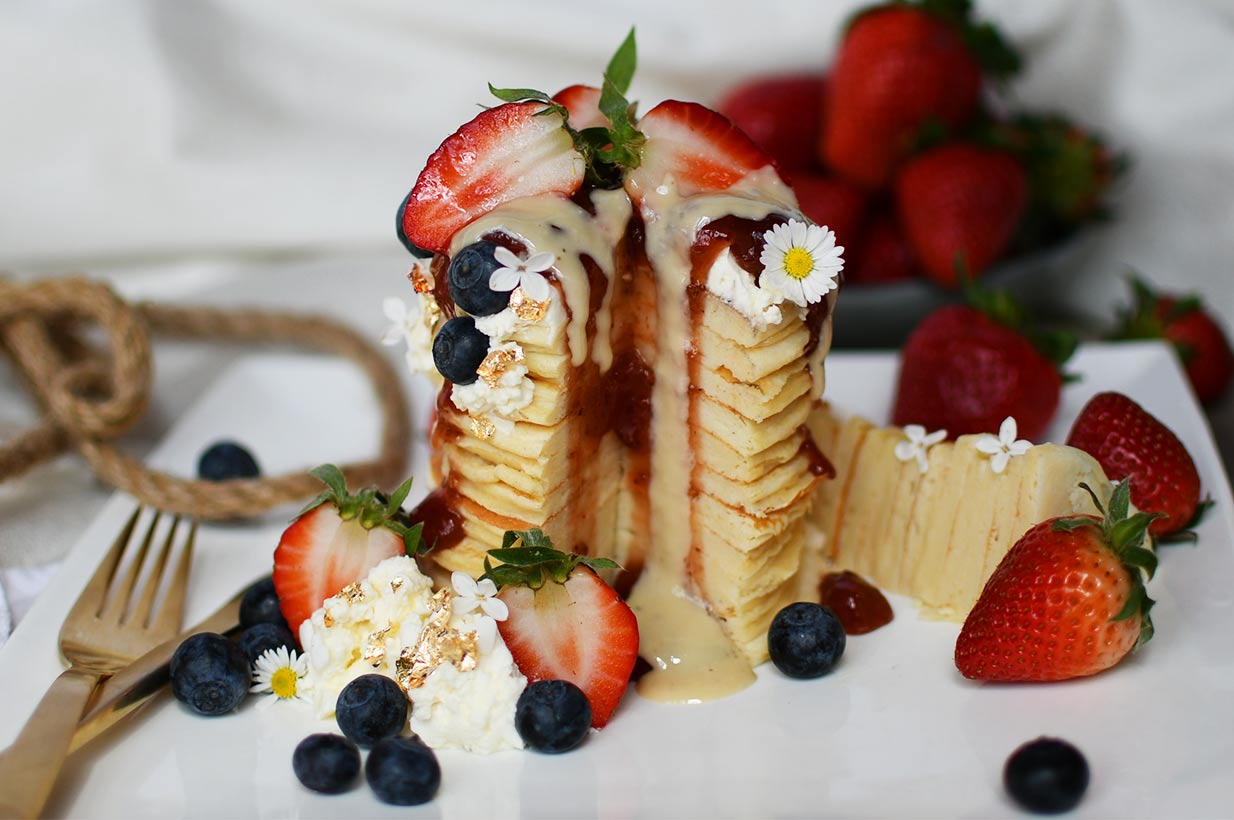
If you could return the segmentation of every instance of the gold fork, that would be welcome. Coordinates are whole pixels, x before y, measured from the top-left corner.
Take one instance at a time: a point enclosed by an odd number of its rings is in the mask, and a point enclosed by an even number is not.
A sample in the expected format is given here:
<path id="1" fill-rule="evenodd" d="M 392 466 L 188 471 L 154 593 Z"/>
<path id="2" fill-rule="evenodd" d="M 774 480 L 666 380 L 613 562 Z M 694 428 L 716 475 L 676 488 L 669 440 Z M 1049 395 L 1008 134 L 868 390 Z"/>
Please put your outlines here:
<path id="1" fill-rule="evenodd" d="M 161 516 L 156 512 L 127 565 L 122 559 L 129 550 L 141 511 L 139 506 L 128 521 L 68 615 L 60 632 L 60 647 L 70 666 L 55 680 L 14 743 L 0 755 L 0 817 L 36 818 L 48 797 L 67 754 L 77 724 L 99 680 L 125 666 L 152 648 L 177 634 L 182 616 L 197 523 L 192 521 L 178 558 L 172 566 L 171 557 L 180 525 L 179 517 L 174 518 L 140 590 L 137 585 Z M 156 612 L 156 597 L 166 578 L 166 593 Z"/>

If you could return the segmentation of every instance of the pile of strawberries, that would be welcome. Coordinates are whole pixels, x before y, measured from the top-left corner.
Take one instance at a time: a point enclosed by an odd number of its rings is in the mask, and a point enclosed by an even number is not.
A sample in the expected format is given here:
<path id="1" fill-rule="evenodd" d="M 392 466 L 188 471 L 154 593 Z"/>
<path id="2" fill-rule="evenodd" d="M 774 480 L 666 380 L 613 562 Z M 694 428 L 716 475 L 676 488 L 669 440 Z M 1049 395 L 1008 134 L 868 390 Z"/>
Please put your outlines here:
<path id="1" fill-rule="evenodd" d="M 899 0 L 861 10 L 847 26 L 829 72 L 768 76 L 731 89 L 716 106 L 770 154 L 795 190 L 806 216 L 831 228 L 846 251 L 846 281 L 873 284 L 925 276 L 947 287 L 955 286 L 959 271 L 976 278 L 1002 257 L 1047 245 L 1104 213 L 1103 197 L 1123 164 L 1100 140 L 1059 116 L 1029 114 L 995 115 L 986 97 L 1021 66 L 1019 58 L 992 26 L 972 21 L 969 0 Z"/>

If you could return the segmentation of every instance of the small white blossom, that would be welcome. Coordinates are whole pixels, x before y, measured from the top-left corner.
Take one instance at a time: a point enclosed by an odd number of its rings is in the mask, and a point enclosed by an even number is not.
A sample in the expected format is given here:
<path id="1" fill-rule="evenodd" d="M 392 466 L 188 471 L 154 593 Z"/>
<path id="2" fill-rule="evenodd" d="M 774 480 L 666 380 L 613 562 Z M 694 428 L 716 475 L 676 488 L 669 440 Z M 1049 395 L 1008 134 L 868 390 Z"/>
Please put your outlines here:
<path id="1" fill-rule="evenodd" d="M 843 267 L 842 254 L 845 248 L 835 245 L 835 234 L 826 228 L 793 219 L 786 224 L 779 224 L 764 233 L 765 246 L 760 257 L 763 268 L 760 286 L 802 307 L 818 302 L 829 292 L 838 286 L 837 278 Z"/>
<path id="2" fill-rule="evenodd" d="M 465 572 L 454 571 L 450 577 L 455 594 L 453 608 L 458 615 L 465 615 L 479 608 L 484 613 L 476 623 L 477 645 L 481 652 L 486 654 L 491 651 L 496 641 L 498 632 L 497 621 L 505 621 L 509 614 L 507 605 L 498 597 L 495 583 L 487 578 L 477 581 Z"/>
<path id="3" fill-rule="evenodd" d="M 410 334 L 413 318 L 405 302 L 397 297 L 388 297 L 382 302 L 384 315 L 391 323 L 381 337 L 381 344 L 388 346 L 393 346 L 404 340 Z"/>
<path id="4" fill-rule="evenodd" d="M 455 593 L 454 608 L 460 614 L 465 614 L 473 611 L 478 607 L 487 615 L 497 621 L 505 621 L 508 617 L 508 608 L 504 601 L 497 597 L 497 589 L 494 582 L 487 578 L 477 581 L 465 572 L 456 571 L 450 576 Z"/>
<path id="5" fill-rule="evenodd" d="M 947 430 L 940 430 L 928 433 L 922 425 L 911 424 L 904 427 L 903 432 L 907 440 L 898 442 L 894 449 L 895 458 L 904 462 L 915 459 L 922 474 L 926 473 L 928 468 L 928 461 L 927 452 L 929 448 L 945 439 L 947 435 Z"/>
<path id="6" fill-rule="evenodd" d="M 1014 418 L 1009 416 L 1001 424 L 998 436 L 990 434 L 984 434 L 975 442 L 975 446 L 978 451 L 989 456 L 991 468 L 995 474 L 1000 474 L 1004 471 L 1012 457 L 1024 455 L 1033 445 L 1030 441 L 1017 438 L 1017 424 Z"/>
<path id="7" fill-rule="evenodd" d="M 494 249 L 494 258 L 502 266 L 493 271 L 489 283 L 490 290 L 499 291 L 511 291 L 520 286 L 529 299 L 539 302 L 547 301 L 551 295 L 551 290 L 547 280 L 542 274 L 553 267 L 556 261 L 555 255 L 550 252 L 538 252 L 524 260 L 505 247 L 499 246 Z"/>

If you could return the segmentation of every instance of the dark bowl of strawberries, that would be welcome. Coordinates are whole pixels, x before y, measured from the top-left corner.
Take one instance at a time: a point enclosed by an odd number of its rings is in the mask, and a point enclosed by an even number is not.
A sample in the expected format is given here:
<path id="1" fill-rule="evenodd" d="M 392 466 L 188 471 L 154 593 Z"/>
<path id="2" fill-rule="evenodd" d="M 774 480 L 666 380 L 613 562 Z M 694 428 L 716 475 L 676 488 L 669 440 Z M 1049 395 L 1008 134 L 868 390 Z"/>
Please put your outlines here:
<path id="1" fill-rule="evenodd" d="M 1079 272 L 1091 235 L 1087 226 L 1108 216 L 1107 194 L 1126 162 L 1099 138 L 1060 114 L 1007 111 L 995 93 L 1020 67 L 1020 58 L 992 26 L 972 21 L 967 0 L 920 0 L 867 7 L 857 13 L 844 30 L 829 69 L 762 76 L 737 83 L 716 105 L 772 157 L 785 180 L 794 188 L 804 215 L 834 231 L 845 252 L 845 270 L 833 342 L 840 347 L 897 347 L 921 318 L 942 305 L 963 301 L 960 285 L 966 277 L 1009 291 L 1028 305 L 1045 306 L 1052 291 Z"/>

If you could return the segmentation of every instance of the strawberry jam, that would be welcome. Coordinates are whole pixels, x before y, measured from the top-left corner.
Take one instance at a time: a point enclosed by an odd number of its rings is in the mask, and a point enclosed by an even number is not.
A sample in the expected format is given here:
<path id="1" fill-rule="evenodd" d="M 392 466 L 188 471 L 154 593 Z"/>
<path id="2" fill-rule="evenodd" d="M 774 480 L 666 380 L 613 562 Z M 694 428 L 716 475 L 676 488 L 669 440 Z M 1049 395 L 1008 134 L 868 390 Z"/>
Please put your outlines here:
<path id="1" fill-rule="evenodd" d="M 440 487 L 428 495 L 410 513 L 410 521 L 422 523 L 421 541 L 432 548 L 446 549 L 459 543 L 463 536 L 462 518 L 454 508 L 452 493 L 447 487 Z"/>
<path id="2" fill-rule="evenodd" d="M 889 603 L 879 590 L 855 573 L 846 570 L 825 574 L 820 584 L 821 603 L 835 611 L 848 635 L 865 634 L 889 623 L 894 617 Z"/>

